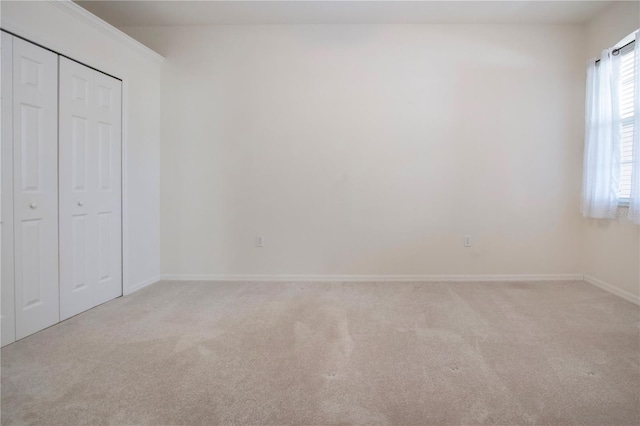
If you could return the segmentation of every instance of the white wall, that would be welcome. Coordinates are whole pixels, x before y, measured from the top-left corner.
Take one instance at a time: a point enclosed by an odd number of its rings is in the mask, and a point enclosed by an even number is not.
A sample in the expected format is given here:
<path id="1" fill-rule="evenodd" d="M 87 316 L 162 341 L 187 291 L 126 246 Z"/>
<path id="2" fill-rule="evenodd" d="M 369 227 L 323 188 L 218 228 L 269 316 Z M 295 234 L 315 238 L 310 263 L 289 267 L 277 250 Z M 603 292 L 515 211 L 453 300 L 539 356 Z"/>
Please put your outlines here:
<path id="1" fill-rule="evenodd" d="M 635 225 L 624 217 L 614 220 L 584 220 L 585 232 L 583 255 L 583 269 L 584 273 L 611 286 L 618 292 L 630 299 L 640 300 L 640 227 Z M 587 25 L 587 41 L 588 47 L 585 57 L 585 61 L 591 57 L 598 57 L 603 49 L 613 46 L 629 34 L 640 27 L 640 2 L 617 2 L 604 11 Z M 622 217 L 627 214 L 627 209 L 621 209 L 620 213 Z"/>
<path id="2" fill-rule="evenodd" d="M 124 294 L 128 293 L 145 284 L 157 280 L 159 273 L 159 132 L 160 106 L 160 81 L 161 71 L 159 63 L 147 57 L 78 18 L 51 2 L 15 2 L 1 1 L 1 27 L 122 79 L 123 83 L 124 115 L 123 119 L 124 169 L 123 195 L 124 213 Z"/>
<path id="3" fill-rule="evenodd" d="M 580 232 L 579 200 L 583 129 L 584 63 L 582 26 L 358 25 L 125 28 L 126 32 L 164 55 L 162 90 L 161 159 L 161 273 L 172 276 L 274 274 L 555 274 L 580 272 Z M 253 242 L 256 235 L 265 236 L 265 247 L 258 250 Z M 463 248 L 463 234 L 472 234 L 473 248 Z"/>

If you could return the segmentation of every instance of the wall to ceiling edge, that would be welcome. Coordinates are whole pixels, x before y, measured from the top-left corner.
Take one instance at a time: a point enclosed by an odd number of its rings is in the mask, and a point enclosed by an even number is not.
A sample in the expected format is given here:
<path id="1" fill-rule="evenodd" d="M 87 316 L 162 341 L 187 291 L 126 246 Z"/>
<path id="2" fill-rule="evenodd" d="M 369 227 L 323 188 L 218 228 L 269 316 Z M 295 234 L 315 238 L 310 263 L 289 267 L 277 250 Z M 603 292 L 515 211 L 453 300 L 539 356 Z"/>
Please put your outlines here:
<path id="1" fill-rule="evenodd" d="M 123 33 L 98 19 L 73 3 L 64 1 L 24 2 L 2 1 L 0 5 L 0 26 L 6 30 L 117 77 L 123 79 L 123 293 L 127 294 L 159 280 L 160 260 L 159 164 L 161 56 L 131 39 Z"/>

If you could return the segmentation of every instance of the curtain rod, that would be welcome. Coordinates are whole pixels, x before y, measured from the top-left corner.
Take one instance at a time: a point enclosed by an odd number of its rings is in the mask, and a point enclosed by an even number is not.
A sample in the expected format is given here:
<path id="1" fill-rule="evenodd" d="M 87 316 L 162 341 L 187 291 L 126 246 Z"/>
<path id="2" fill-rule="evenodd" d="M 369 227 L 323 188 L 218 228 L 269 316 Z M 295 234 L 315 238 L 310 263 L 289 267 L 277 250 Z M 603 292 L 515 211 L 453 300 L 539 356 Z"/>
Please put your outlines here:
<path id="1" fill-rule="evenodd" d="M 621 50 L 627 47 L 636 42 L 636 40 L 631 40 L 631 41 L 622 46 L 618 48 L 615 48 L 612 52 L 613 55 L 618 55 L 620 51 Z M 596 64 L 600 62 L 600 58 L 595 61 Z"/>

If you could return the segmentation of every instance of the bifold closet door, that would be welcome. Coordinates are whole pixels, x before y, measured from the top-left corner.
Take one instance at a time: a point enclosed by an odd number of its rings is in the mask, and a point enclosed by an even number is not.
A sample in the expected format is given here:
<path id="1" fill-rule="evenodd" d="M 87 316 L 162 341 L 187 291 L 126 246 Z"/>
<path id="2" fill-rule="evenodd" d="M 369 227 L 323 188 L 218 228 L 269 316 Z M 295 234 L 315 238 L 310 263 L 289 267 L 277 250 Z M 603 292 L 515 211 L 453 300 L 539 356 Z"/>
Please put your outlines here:
<path id="1" fill-rule="evenodd" d="M 2 180 L 1 187 L 0 213 L 1 261 L 1 312 L 0 316 L 1 328 L 1 346 L 11 343 L 15 340 L 14 260 L 13 223 L 13 133 L 12 129 L 13 119 L 13 109 L 12 94 L 13 90 L 12 51 L 13 37 L 2 31 L 0 44 L 1 76 L 0 100 L 1 116 L 1 147 L 0 151 L 1 159 L 0 163 Z"/>
<path id="2" fill-rule="evenodd" d="M 121 81 L 65 58 L 60 57 L 60 85 L 59 89 L 60 123 L 59 153 L 60 157 L 60 184 L 59 189 L 60 215 L 60 319 L 63 320 L 95 306 L 122 295 L 121 216 Z"/>
<path id="3" fill-rule="evenodd" d="M 58 247 L 58 55 L 15 37 L 12 44 L 13 90 L 13 181 L 14 203 L 14 263 L 16 340 L 59 322 Z"/>

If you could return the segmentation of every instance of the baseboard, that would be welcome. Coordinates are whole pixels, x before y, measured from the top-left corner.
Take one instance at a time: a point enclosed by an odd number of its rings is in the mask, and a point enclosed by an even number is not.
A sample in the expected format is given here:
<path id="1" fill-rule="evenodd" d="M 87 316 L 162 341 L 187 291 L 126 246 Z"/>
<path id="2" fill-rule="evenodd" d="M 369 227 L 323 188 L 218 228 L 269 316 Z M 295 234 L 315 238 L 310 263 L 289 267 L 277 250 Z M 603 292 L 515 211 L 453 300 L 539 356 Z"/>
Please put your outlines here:
<path id="1" fill-rule="evenodd" d="M 338 282 L 452 282 L 491 281 L 583 281 L 583 274 L 574 273 L 572 274 L 536 274 L 482 275 L 291 275 L 287 274 L 283 275 L 274 274 L 258 275 L 218 275 L 168 274 L 160 276 L 162 280 L 187 281 L 258 281 L 262 282 L 271 281 Z"/>
<path id="2" fill-rule="evenodd" d="M 611 284 L 607 283 L 592 276 L 585 274 L 584 277 L 584 281 L 608 292 L 618 296 L 636 305 L 640 306 L 640 297 L 634 295 Z"/>
<path id="3" fill-rule="evenodd" d="M 146 287 L 156 283 L 160 281 L 160 277 L 158 276 L 143 281 L 138 283 L 123 290 L 123 295 L 128 295 L 133 293 Z"/>

